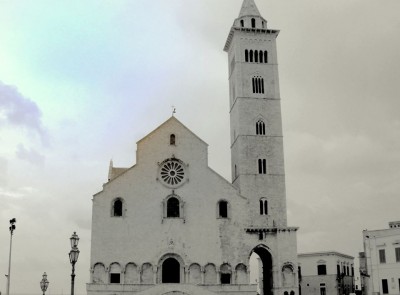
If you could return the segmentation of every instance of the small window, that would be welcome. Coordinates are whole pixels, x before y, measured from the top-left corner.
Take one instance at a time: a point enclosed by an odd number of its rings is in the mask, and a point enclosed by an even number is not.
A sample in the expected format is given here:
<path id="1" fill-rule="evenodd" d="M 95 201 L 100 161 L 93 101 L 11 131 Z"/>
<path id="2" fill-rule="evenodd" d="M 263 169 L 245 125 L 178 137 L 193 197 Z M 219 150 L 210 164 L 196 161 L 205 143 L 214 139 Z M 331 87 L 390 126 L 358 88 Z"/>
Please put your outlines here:
<path id="1" fill-rule="evenodd" d="M 231 268 L 229 264 L 222 264 L 220 270 L 220 280 L 221 284 L 230 284 L 231 282 Z"/>
<path id="2" fill-rule="evenodd" d="M 256 124 L 256 134 L 259 135 L 265 135 L 265 124 L 262 120 L 258 120 Z"/>
<path id="3" fill-rule="evenodd" d="M 255 28 L 256 26 L 256 21 L 253 17 L 251 20 L 252 26 L 252 28 Z"/>
<path id="4" fill-rule="evenodd" d="M 250 50 L 249 55 L 250 53 L 250 62 L 253 62 L 253 50 Z"/>
<path id="5" fill-rule="evenodd" d="M 399 248 L 395 248 L 395 252 L 396 262 L 400 262 L 400 248 L 398 247 Z"/>
<path id="6" fill-rule="evenodd" d="M 265 199 L 261 199 L 260 202 L 260 215 L 268 215 L 268 201 Z"/>
<path id="7" fill-rule="evenodd" d="M 175 145 L 175 136 L 176 135 L 172 134 L 170 136 L 170 145 Z"/>
<path id="8" fill-rule="evenodd" d="M 180 217 L 179 202 L 178 198 L 172 197 L 168 199 L 167 204 L 167 217 L 171 218 L 175 218 Z"/>
<path id="9" fill-rule="evenodd" d="M 296 292 L 292 291 L 291 290 L 290 295 L 295 295 L 295 293 Z"/>
<path id="10" fill-rule="evenodd" d="M 255 50 L 254 54 L 255 62 L 258 63 L 258 56 L 259 58 L 258 50 Z"/>
<path id="11" fill-rule="evenodd" d="M 388 283 L 387 279 L 382 279 L 382 293 L 384 294 L 388 294 Z"/>
<path id="12" fill-rule="evenodd" d="M 264 51 L 264 63 L 268 63 L 268 52 L 266 51 Z"/>
<path id="13" fill-rule="evenodd" d="M 259 57 L 260 63 L 263 63 L 263 53 L 261 50 L 259 53 Z"/>
<path id="14" fill-rule="evenodd" d="M 230 284 L 231 282 L 231 274 L 227 273 L 221 273 L 221 284 Z"/>
<path id="15" fill-rule="evenodd" d="M 113 216 L 116 217 L 121 217 L 123 212 L 123 203 L 121 199 L 116 199 L 113 204 Z"/>
<path id="16" fill-rule="evenodd" d="M 118 273 L 111 273 L 110 276 L 110 283 L 119 284 L 120 282 L 120 274 Z"/>
<path id="17" fill-rule="evenodd" d="M 379 252 L 379 257 L 380 263 L 386 263 L 385 250 L 386 249 L 380 249 Z"/>
<path id="18" fill-rule="evenodd" d="M 341 265 L 337 264 L 337 274 L 340 275 L 340 266 Z"/>
<path id="19" fill-rule="evenodd" d="M 242 20 L 240 21 L 241 27 L 244 27 L 244 20 Z"/>
<path id="20" fill-rule="evenodd" d="M 258 159 L 258 170 L 259 174 L 266 174 L 266 159 Z"/>
<path id="21" fill-rule="evenodd" d="M 245 53 L 245 62 L 248 62 L 249 60 L 249 52 L 246 48 Z"/>
<path id="22" fill-rule="evenodd" d="M 228 202 L 224 201 L 220 201 L 218 204 L 219 217 L 222 218 L 228 218 Z"/>
<path id="23" fill-rule="evenodd" d="M 317 267 L 318 275 L 324 275 L 328 274 L 326 272 L 326 265 L 322 264 L 324 265 L 320 264 L 322 265 L 318 265 Z"/>

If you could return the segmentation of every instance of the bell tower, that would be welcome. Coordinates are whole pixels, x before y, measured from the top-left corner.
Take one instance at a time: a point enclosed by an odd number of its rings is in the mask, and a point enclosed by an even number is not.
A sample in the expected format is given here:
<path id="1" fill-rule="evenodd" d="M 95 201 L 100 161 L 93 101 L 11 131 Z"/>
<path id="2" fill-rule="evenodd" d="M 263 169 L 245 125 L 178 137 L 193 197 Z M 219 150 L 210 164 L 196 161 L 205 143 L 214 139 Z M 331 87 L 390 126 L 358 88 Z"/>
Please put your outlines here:
<path id="1" fill-rule="evenodd" d="M 267 20 L 263 18 L 253 0 L 244 0 L 239 16 L 234 22 L 223 50 L 228 52 L 229 70 L 231 147 L 232 182 L 249 201 L 249 226 L 287 227 L 285 181 L 282 127 L 276 40 L 280 31 L 267 28 Z"/>

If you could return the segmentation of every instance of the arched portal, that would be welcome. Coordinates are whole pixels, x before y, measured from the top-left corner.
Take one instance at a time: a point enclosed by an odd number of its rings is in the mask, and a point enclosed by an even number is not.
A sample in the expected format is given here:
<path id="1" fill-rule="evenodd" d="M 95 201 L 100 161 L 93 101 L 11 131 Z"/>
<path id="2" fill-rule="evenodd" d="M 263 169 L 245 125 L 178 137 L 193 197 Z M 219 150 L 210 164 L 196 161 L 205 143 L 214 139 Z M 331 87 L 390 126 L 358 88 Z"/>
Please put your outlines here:
<path id="1" fill-rule="evenodd" d="M 162 283 L 180 283 L 180 263 L 174 258 L 170 257 L 165 260 L 162 265 Z"/>
<path id="2" fill-rule="evenodd" d="M 254 272 L 250 274 L 253 278 L 258 284 L 258 291 L 260 295 L 272 295 L 273 283 L 272 260 L 272 256 L 270 252 L 266 248 L 262 246 L 258 246 L 252 250 L 250 257 L 250 263 L 256 264 L 254 267 Z M 258 276 L 254 279 L 254 273 Z"/>

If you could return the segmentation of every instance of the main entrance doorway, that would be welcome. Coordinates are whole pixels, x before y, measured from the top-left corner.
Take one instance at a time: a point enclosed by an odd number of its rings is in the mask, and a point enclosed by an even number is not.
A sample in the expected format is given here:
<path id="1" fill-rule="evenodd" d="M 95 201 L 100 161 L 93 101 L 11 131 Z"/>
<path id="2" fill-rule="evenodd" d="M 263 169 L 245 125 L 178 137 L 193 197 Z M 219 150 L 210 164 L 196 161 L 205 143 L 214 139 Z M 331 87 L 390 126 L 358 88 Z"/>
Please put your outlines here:
<path id="1" fill-rule="evenodd" d="M 272 295 L 273 283 L 272 261 L 272 257 L 269 251 L 265 247 L 261 246 L 258 246 L 252 250 L 250 257 L 251 271 L 250 276 L 252 282 L 257 282 L 258 286 L 258 293 L 261 295 Z"/>

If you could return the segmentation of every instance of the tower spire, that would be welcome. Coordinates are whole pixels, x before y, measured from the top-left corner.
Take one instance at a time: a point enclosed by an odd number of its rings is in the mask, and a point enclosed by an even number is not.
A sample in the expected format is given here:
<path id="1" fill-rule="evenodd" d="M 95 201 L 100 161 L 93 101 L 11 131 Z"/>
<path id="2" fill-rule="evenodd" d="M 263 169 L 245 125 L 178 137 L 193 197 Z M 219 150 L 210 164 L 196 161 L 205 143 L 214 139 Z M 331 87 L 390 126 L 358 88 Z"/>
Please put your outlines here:
<path id="1" fill-rule="evenodd" d="M 239 18 L 245 16 L 259 16 L 261 17 L 260 13 L 254 1 L 255 0 L 244 0 L 239 14 Z"/>

